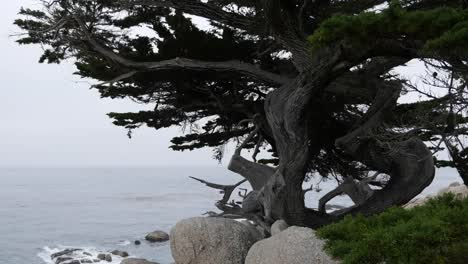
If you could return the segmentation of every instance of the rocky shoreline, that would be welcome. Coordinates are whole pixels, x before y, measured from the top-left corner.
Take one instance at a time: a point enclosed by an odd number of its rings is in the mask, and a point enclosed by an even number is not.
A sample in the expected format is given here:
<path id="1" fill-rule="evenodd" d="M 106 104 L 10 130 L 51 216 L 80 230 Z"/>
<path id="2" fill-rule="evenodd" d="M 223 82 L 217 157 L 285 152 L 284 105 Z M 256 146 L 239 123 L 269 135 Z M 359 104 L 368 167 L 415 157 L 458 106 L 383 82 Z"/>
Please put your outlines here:
<path id="1" fill-rule="evenodd" d="M 285 221 L 279 220 L 274 223 L 267 237 L 263 231 L 248 221 L 238 221 L 224 218 L 206 217 L 195 217 L 180 221 L 172 229 L 169 234 L 159 230 L 151 232 L 144 237 L 148 243 L 157 243 L 169 241 L 172 255 L 176 264 L 301 264 L 305 263 L 328 264 L 336 264 L 341 262 L 327 255 L 323 249 L 324 241 L 316 237 L 314 230 L 302 227 L 288 226 Z M 129 264 L 160 264 L 133 256 L 127 252 L 119 250 L 104 252 L 91 253 L 79 248 L 70 248 L 54 253 L 50 256 L 54 264 L 110 263 Z M 449 192 L 454 194 L 459 200 L 468 196 L 468 187 L 459 183 L 452 183 L 447 187 L 440 190 L 435 196 L 439 196 Z M 410 209 L 423 204 L 434 195 L 428 197 L 415 199 L 402 207 Z M 138 246 L 141 242 L 137 240 L 134 245 Z"/>
<path id="2" fill-rule="evenodd" d="M 159 263 L 148 261 L 144 259 L 129 257 L 129 254 L 125 251 L 116 250 L 109 252 L 101 252 L 97 254 L 93 254 L 83 249 L 77 248 L 72 249 L 66 249 L 53 254 L 50 256 L 53 263 L 58 264 L 73 264 L 96 263 L 111 263 L 116 262 L 122 264 L 159 264 Z"/>
<path id="3" fill-rule="evenodd" d="M 68 248 L 52 253 L 50 256 L 51 263 L 58 264 L 76 264 L 93 263 L 126 264 L 159 264 L 159 263 L 150 261 L 132 256 L 128 252 L 123 250 L 101 251 L 92 252 L 82 248 Z M 145 240 L 149 243 L 165 242 L 169 240 L 169 234 L 163 231 L 158 230 L 150 233 L 145 236 Z M 141 240 L 134 240 L 135 247 L 141 245 Z"/>

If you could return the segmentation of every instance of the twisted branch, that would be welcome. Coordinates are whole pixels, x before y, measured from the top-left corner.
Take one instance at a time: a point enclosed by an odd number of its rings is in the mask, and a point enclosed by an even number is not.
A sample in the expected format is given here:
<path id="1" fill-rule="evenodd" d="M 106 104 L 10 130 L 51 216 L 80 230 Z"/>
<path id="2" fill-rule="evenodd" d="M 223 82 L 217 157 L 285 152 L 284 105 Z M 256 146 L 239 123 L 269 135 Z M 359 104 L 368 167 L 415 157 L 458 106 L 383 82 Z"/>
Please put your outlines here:
<path id="1" fill-rule="evenodd" d="M 289 82 L 289 78 L 266 71 L 261 69 L 256 65 L 234 60 L 219 62 L 214 62 L 202 61 L 184 58 L 176 58 L 162 61 L 144 62 L 138 62 L 125 58 L 106 47 L 100 44 L 94 39 L 85 23 L 75 14 L 74 17 L 86 38 L 87 42 L 92 46 L 95 51 L 111 60 L 116 62 L 126 67 L 142 71 L 152 71 L 176 69 L 187 69 L 197 71 L 205 71 L 207 70 L 221 72 L 234 72 L 265 81 L 267 83 L 275 85 L 280 85 Z"/>

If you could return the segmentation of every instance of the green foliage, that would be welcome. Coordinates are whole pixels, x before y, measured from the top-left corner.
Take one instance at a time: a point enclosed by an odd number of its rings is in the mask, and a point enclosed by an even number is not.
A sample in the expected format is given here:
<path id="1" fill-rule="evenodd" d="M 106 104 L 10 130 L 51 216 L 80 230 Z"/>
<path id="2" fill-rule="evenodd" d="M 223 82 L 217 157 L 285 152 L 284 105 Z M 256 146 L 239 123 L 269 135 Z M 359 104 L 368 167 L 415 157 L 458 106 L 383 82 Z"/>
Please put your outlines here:
<path id="1" fill-rule="evenodd" d="M 130 131 L 142 126 L 158 129 L 174 126 L 191 127 L 200 120 L 213 120 L 196 129 L 189 129 L 190 133 L 173 139 L 171 148 L 175 150 L 192 150 L 197 148 L 222 146 L 230 139 L 243 136 L 250 130 L 238 126 L 240 121 L 250 117 L 256 109 L 262 110 L 265 91 L 272 88 L 254 79 L 232 72 L 194 71 L 183 69 L 170 69 L 151 72 L 140 72 L 131 77 L 115 83 L 93 86 L 103 98 L 127 98 L 143 104 L 157 104 L 153 111 L 140 111 L 133 113 L 110 113 L 113 123 Z M 237 60 L 251 63 L 255 62 L 264 69 L 276 72 L 285 71 L 295 73 L 290 60 L 257 54 L 273 43 L 268 39 L 253 39 L 244 33 L 235 31 L 220 24 L 214 25 L 212 30 L 202 30 L 180 11 L 174 12 L 171 8 L 141 6 L 130 8 L 122 15 L 116 1 L 102 0 L 77 0 L 72 2 L 75 10 L 80 10 L 86 23 L 94 26 L 92 32 L 95 38 L 101 43 L 126 58 L 137 62 L 152 61 L 162 61 L 180 57 L 209 61 L 222 61 Z M 19 18 L 14 23 L 27 34 L 20 36 L 17 42 L 21 44 L 40 44 L 45 49 L 39 60 L 42 63 L 59 63 L 68 58 L 73 58 L 77 69 L 76 75 L 102 82 L 106 82 L 130 71 L 103 56 L 98 56 L 83 39 L 82 33 L 72 19 L 64 20 L 69 12 L 68 1 L 55 1 L 50 9 L 45 7 L 36 10 L 21 8 Z M 142 28 L 142 35 L 121 34 L 128 30 L 135 30 L 135 28 Z M 277 46 L 272 51 L 281 49 Z"/>
<path id="2" fill-rule="evenodd" d="M 314 49 L 324 46 L 337 41 L 347 40 L 355 44 L 364 45 L 371 42 L 376 39 L 398 39 L 402 41 L 422 42 L 426 52 L 458 52 L 458 54 L 465 54 L 468 41 L 468 10 L 462 8 L 442 7 L 426 10 L 407 11 L 400 6 L 397 2 L 393 2 L 390 7 L 380 12 L 364 12 L 357 15 L 349 15 L 337 14 L 324 21 L 316 31 L 308 39 Z"/>
<path id="3" fill-rule="evenodd" d="M 23 32 L 16 41 L 21 44 L 39 44 L 44 51 L 39 61 L 45 63 L 59 63 L 70 58 L 75 63 L 78 76 L 101 83 L 93 86 L 103 98 L 114 99 L 127 98 L 142 104 L 150 105 L 151 109 L 132 113 L 110 113 L 113 123 L 130 131 L 143 126 L 158 129 L 174 126 L 183 127 L 184 135 L 173 139 L 171 149 L 183 151 L 206 147 L 221 148 L 230 140 L 242 140 L 251 130 L 248 123 L 243 121 L 258 115 L 265 147 L 273 152 L 274 159 L 265 159 L 258 162 L 277 164 L 275 141 L 266 120 L 265 103 L 267 95 L 280 86 L 238 71 L 222 71 L 211 69 L 172 68 L 153 70 L 143 70 L 125 66 L 97 52 L 88 39 L 88 33 L 101 45 L 127 59 L 137 62 L 158 62 L 178 58 L 215 62 L 234 60 L 252 64 L 261 69 L 284 77 L 295 78 L 298 74 L 291 56 L 285 56 L 286 47 L 270 36 L 270 23 L 265 20 L 262 1 L 240 0 L 209 1 L 209 16 L 218 9 L 254 21 L 251 30 L 238 30 L 231 26 L 240 22 L 224 23 L 230 16 L 221 15 L 219 20 L 211 19 L 210 28 L 202 27 L 190 16 L 185 15 L 187 8 L 170 8 L 165 5 L 138 5 L 124 8 L 118 0 L 60 0 L 43 2 L 37 9 L 22 8 L 15 23 Z M 378 39 L 400 44 L 413 50 L 416 58 L 432 58 L 437 60 L 452 58 L 452 54 L 441 54 L 445 52 L 465 54 L 468 31 L 468 17 L 465 5 L 458 1 L 441 1 L 400 0 L 381 12 L 365 12 L 381 1 L 315 1 L 298 9 L 296 4 L 282 4 L 291 9 L 291 18 L 296 11 L 304 24 L 297 28 L 299 35 L 314 33 L 310 38 L 311 45 L 317 48 L 333 43 L 357 43 L 356 48 L 362 48 Z M 383 64 L 380 70 L 365 70 L 370 64 L 379 63 L 375 56 L 396 56 L 370 52 L 358 60 L 368 61 L 369 65 L 358 65 L 364 77 L 356 87 L 342 94 L 333 92 L 314 97 L 310 103 L 305 124 L 314 124 L 310 136 L 316 139 L 310 147 L 316 155 L 310 160 L 309 170 L 324 175 L 344 175 L 360 178 L 369 168 L 337 148 L 334 142 L 355 127 L 357 120 L 373 102 L 375 91 L 373 81 L 389 71 Z M 386 121 L 390 128 L 397 128 L 403 131 L 420 127 L 425 129 L 418 135 L 424 140 L 431 140 L 447 129 L 448 100 L 431 100 L 397 106 Z M 331 83 L 347 82 L 347 72 L 341 76 L 330 76 Z M 87 26 L 87 35 L 71 14 L 78 15 Z M 457 117 L 458 126 L 466 123 L 466 117 Z M 119 79 L 135 69 L 140 71 L 127 78 Z M 179 1 L 153 1 L 171 4 Z M 205 2 L 200 0 L 193 0 L 190 4 Z M 437 52 L 440 54 L 425 54 L 424 51 Z M 248 144 L 247 148 L 253 148 L 256 144 Z"/>
<path id="4" fill-rule="evenodd" d="M 431 263 L 466 263 L 466 252 L 468 252 L 468 199 L 461 200 L 455 199 L 451 193 L 431 200 L 427 204 L 408 210 L 399 207 L 390 209 L 379 215 L 369 217 L 359 216 L 353 217 L 349 216 L 337 223 L 324 227 L 318 231 L 318 235 L 327 240 L 326 249 L 330 254 L 343 260 L 344 264 L 381 263 L 409 263 L 413 264 L 422 263 L 426 264 Z"/>

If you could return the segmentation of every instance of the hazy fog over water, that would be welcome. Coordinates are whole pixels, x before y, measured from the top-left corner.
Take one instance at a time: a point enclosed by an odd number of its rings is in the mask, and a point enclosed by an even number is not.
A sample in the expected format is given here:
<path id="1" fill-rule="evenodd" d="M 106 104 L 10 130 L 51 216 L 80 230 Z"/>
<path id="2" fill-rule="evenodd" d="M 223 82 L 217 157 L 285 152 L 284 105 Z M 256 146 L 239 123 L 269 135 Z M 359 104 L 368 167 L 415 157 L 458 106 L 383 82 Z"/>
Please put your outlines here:
<path id="1" fill-rule="evenodd" d="M 21 6 L 30 7 L 38 7 L 38 1 L 32 0 L 3 1 L 0 11 L 0 49 L 2 61 L 0 65 L 0 75 L 2 82 L 0 90 L 0 167 L 100 167 L 117 166 L 121 167 L 178 166 L 216 166 L 210 150 L 190 152 L 175 152 L 168 149 L 170 139 L 181 132 L 178 128 L 157 131 L 146 128 L 135 131 L 133 139 L 129 141 L 123 128 L 112 125 L 105 113 L 112 112 L 139 111 L 149 107 L 128 101 L 102 100 L 96 91 L 89 89 L 90 85 L 89 80 L 80 80 L 77 76 L 73 76 L 74 66 L 71 62 L 58 65 L 39 64 L 38 60 L 42 49 L 38 46 L 19 46 L 11 35 L 21 32 L 12 24 Z"/>

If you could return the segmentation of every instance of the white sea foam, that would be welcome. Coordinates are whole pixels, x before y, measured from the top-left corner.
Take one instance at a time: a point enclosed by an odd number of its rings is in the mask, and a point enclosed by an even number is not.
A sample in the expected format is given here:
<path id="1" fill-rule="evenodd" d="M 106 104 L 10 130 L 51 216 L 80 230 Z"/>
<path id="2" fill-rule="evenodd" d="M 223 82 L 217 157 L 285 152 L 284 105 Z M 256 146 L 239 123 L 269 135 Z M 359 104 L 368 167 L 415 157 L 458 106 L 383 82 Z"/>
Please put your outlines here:
<path id="1" fill-rule="evenodd" d="M 45 247 L 43 249 L 39 254 L 38 252 L 38 257 L 42 259 L 45 264 L 55 264 L 55 260 L 50 256 L 53 254 L 69 249 L 79 249 L 70 254 L 65 255 L 68 257 L 69 256 L 73 258 L 72 260 L 90 259 L 92 260 L 97 259 L 98 254 L 102 253 L 111 254 L 107 251 L 99 250 L 93 247 L 75 247 L 59 245 L 59 246 L 55 248 Z M 93 263 L 102 264 L 104 263 L 109 264 L 120 264 L 123 258 L 112 254 L 112 262 L 108 262 L 103 260 L 98 262 Z M 85 252 L 90 254 L 88 256 Z M 63 262 L 65 264 L 68 262 Z"/>
<path id="2" fill-rule="evenodd" d="M 116 245 L 121 246 L 127 246 L 131 244 L 131 242 L 127 240 L 123 240 L 125 241 L 121 241 Z"/>

